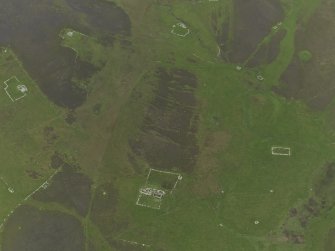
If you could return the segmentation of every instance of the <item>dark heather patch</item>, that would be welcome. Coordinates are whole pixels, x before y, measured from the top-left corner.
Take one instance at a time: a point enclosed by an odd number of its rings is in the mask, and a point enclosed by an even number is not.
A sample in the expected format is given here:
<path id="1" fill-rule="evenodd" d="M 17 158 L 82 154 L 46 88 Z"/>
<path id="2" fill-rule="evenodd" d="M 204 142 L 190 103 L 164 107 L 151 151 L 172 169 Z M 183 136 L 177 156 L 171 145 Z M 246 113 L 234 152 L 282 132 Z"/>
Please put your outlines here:
<path id="1" fill-rule="evenodd" d="M 187 58 L 187 61 L 193 64 L 195 64 L 199 62 L 193 58 Z"/>
<path id="2" fill-rule="evenodd" d="M 63 166 L 65 163 L 64 159 L 63 161 L 63 157 L 60 153 L 56 152 L 51 156 L 51 161 L 50 166 L 51 168 L 56 169 L 63 167 Z"/>
<path id="3" fill-rule="evenodd" d="M 91 28 L 91 32 L 102 41 L 108 44 L 112 44 L 114 40 L 114 35 L 130 35 L 131 25 L 130 20 L 126 13 L 119 7 L 112 2 L 91 0 L 66 0 L 72 10 L 85 15 L 89 24 Z"/>
<path id="4" fill-rule="evenodd" d="M 90 213 L 90 217 L 92 221 L 99 229 L 109 243 L 112 244 L 113 240 L 113 233 L 118 232 L 124 229 L 128 226 L 128 222 L 118 217 L 115 217 L 116 212 L 118 203 L 118 192 L 112 183 L 107 183 L 98 187 L 95 191 L 94 199 L 93 200 Z"/>
<path id="5" fill-rule="evenodd" d="M 230 50 L 228 49 L 229 47 L 229 23 L 227 22 L 226 21 L 223 25 L 222 29 L 218 35 L 217 36 L 218 46 L 220 50 L 220 56 L 224 58 L 227 61 L 229 61 L 228 55 Z"/>
<path id="6" fill-rule="evenodd" d="M 328 163 L 325 168 L 325 172 L 321 179 L 316 183 L 314 190 L 316 195 L 322 203 L 322 207 L 330 209 L 334 207 L 335 203 L 335 163 Z"/>
<path id="7" fill-rule="evenodd" d="M 292 217 L 293 217 L 297 216 L 298 212 L 299 211 L 295 208 L 291 208 L 289 212 L 289 216 Z"/>
<path id="8" fill-rule="evenodd" d="M 301 234 L 297 233 L 293 231 L 290 231 L 284 230 L 284 232 L 283 232 L 285 237 L 286 237 L 289 242 L 296 244 L 303 244 L 305 240 L 304 236 Z"/>
<path id="9" fill-rule="evenodd" d="M 54 211 L 41 211 L 35 208 L 28 206 L 20 206 L 6 223 L 2 238 L 2 250 L 5 251 L 84 251 L 84 236 L 81 224 L 77 219 L 69 215 Z"/>
<path id="10" fill-rule="evenodd" d="M 229 32 L 230 20 L 226 18 L 224 18 L 226 14 L 226 10 L 218 8 L 218 9 L 213 10 L 210 17 L 211 22 L 211 26 L 214 33 L 217 41 L 218 41 L 218 46 L 220 47 L 221 51 L 224 51 L 229 41 Z"/>
<path id="11" fill-rule="evenodd" d="M 274 35 L 269 43 L 263 44 L 257 52 L 247 63 L 247 67 L 255 67 L 272 63 L 277 57 L 280 51 L 280 43 L 281 41 L 285 36 L 287 32 L 283 29 L 281 29 Z"/>
<path id="12" fill-rule="evenodd" d="M 129 163 L 131 164 L 134 170 L 137 174 L 140 174 L 142 170 L 142 168 L 140 164 L 138 162 L 135 155 L 133 154 L 135 153 L 130 152 L 132 153 L 128 153 L 127 155 Z"/>
<path id="13" fill-rule="evenodd" d="M 54 144 L 59 137 L 54 128 L 52 127 L 46 126 L 48 127 L 44 127 L 43 132 L 43 136 L 45 141 L 47 145 L 51 145 Z"/>
<path id="14" fill-rule="evenodd" d="M 92 109 L 93 113 L 97 115 L 99 115 L 101 111 L 102 107 L 102 104 L 100 103 L 98 103 L 94 105 Z"/>
<path id="15" fill-rule="evenodd" d="M 311 220 L 322 216 L 324 213 L 329 211 L 334 208 L 335 204 L 335 163 L 329 163 L 324 166 L 323 173 L 320 178 L 316 181 L 313 189 L 314 195 L 309 198 L 301 205 L 297 207 L 290 210 L 285 222 L 282 227 L 283 229 L 283 233 L 288 239 L 290 241 L 294 243 L 303 243 L 303 233 L 308 226 Z M 294 226 L 294 229 L 291 227 Z"/>
<path id="16" fill-rule="evenodd" d="M 62 166 L 62 170 L 65 172 L 76 172 L 80 171 L 81 168 L 80 168 L 79 164 L 75 163 L 71 163 L 65 162 Z"/>
<path id="17" fill-rule="evenodd" d="M 219 46 L 221 50 L 221 51 L 225 51 L 227 44 L 228 46 L 229 40 L 229 25 L 230 25 L 228 21 L 225 21 L 222 26 L 222 30 L 218 35 L 217 39 L 220 43 L 219 42 Z"/>
<path id="18" fill-rule="evenodd" d="M 134 138 L 129 141 L 131 148 L 136 155 L 145 159 L 154 168 L 167 170 L 176 169 L 188 172 L 192 172 L 197 158 L 198 150 L 196 135 L 198 119 L 197 102 L 195 95 L 195 90 L 197 86 L 197 79 L 193 74 L 181 69 L 176 69 L 169 71 L 162 69 L 158 69 L 157 72 L 158 81 L 157 86 L 154 92 L 155 97 L 150 103 L 144 119 L 141 132 L 136 139 Z"/>
<path id="19" fill-rule="evenodd" d="M 104 1 L 86 0 L 73 0 L 63 1 L 64 7 L 62 11 L 55 7 L 55 1 L 49 0 L 32 0 L 28 1 L 14 0 L 0 0 L 0 45 L 10 46 L 22 62 L 24 67 L 38 84 L 43 92 L 54 102 L 58 105 L 72 109 L 78 107 L 86 100 L 87 94 L 87 90 L 82 88 L 74 82 L 74 79 L 81 79 L 90 77 L 95 71 L 93 67 L 87 63 L 76 61 L 76 54 L 72 49 L 61 47 L 61 40 L 59 37 L 59 33 L 63 27 L 70 27 L 83 33 L 97 37 L 108 44 L 112 44 L 116 35 L 130 35 L 130 21 L 127 15 L 123 10 L 112 3 Z"/>
<path id="20" fill-rule="evenodd" d="M 76 114 L 74 110 L 70 110 L 66 115 L 65 120 L 67 124 L 72 125 L 75 121 L 76 123 L 77 117 L 76 119 Z"/>
<path id="21" fill-rule="evenodd" d="M 75 65 L 75 67 L 74 78 L 75 78 L 82 81 L 86 80 L 92 77 L 100 68 L 99 68 L 92 64 L 88 62 L 82 61 L 77 58 Z"/>
<path id="22" fill-rule="evenodd" d="M 89 243 L 88 250 L 89 251 L 97 251 L 92 243 Z"/>
<path id="23" fill-rule="evenodd" d="M 54 169 L 59 169 L 61 168 L 63 172 L 77 172 L 81 169 L 78 163 L 69 161 L 69 157 L 65 154 L 60 153 L 56 151 L 51 157 L 50 162 L 50 167 Z"/>
<path id="24" fill-rule="evenodd" d="M 296 53 L 286 70 L 281 77 L 281 83 L 279 87 L 273 88 L 276 93 L 287 98 L 292 98 L 302 100 L 311 108 L 315 110 L 323 110 L 328 106 L 335 96 L 335 61 L 333 56 L 335 52 L 334 42 L 335 38 L 335 2 L 331 1 L 323 1 L 319 8 L 308 22 L 305 27 L 299 27 L 296 32 L 296 44 L 295 42 Z M 303 62 L 298 58 L 298 53 L 303 50 L 307 50 L 311 52 L 312 56 L 311 60 L 307 62 Z"/>
<path id="25" fill-rule="evenodd" d="M 26 174 L 31 178 L 34 179 L 38 179 L 44 176 L 42 176 L 42 175 L 37 172 L 33 170 L 26 170 Z"/>
<path id="26" fill-rule="evenodd" d="M 335 250 L 335 228 L 331 228 L 333 229 L 330 229 L 327 236 L 325 240 L 324 249 L 324 251 L 331 251 Z"/>
<path id="27" fill-rule="evenodd" d="M 60 204 L 70 209 L 75 209 L 81 216 L 85 216 L 88 211 L 91 199 L 91 189 L 92 181 L 88 177 L 83 174 L 74 172 L 67 171 L 65 172 L 61 172 L 57 174 L 53 177 L 52 182 L 46 190 L 41 190 L 34 195 L 33 198 L 40 201 L 45 202 L 55 202 Z"/>
<path id="28" fill-rule="evenodd" d="M 223 52 L 223 56 L 228 57 L 231 62 L 238 63 L 243 63 L 256 48 L 259 43 L 263 40 L 263 38 L 269 34 L 273 26 L 283 19 L 283 10 L 279 0 L 234 0 L 234 12 L 232 15 L 233 20 L 229 20 L 234 24 L 229 26 L 233 28 L 232 36 L 227 43 L 227 31 L 228 25 L 225 22 L 223 29 L 223 35 L 221 35 L 222 42 L 219 39 L 219 44 L 222 45 Z"/>

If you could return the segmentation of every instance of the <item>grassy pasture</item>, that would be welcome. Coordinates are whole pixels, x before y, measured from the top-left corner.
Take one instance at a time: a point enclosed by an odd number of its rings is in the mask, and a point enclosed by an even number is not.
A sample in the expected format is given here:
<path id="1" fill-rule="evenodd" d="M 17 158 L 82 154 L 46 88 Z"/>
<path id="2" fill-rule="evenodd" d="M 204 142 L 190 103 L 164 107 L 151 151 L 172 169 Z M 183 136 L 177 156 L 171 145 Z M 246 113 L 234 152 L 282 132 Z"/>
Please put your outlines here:
<path id="1" fill-rule="evenodd" d="M 41 185 L 53 172 L 49 167 L 49 163 L 51 151 L 45 147 L 44 138 L 34 133 L 34 129 L 41 127 L 43 125 L 52 125 L 52 120 L 61 115 L 60 109 L 50 103 L 44 96 L 34 82 L 25 71 L 13 52 L 8 48 L 1 48 L 0 63 L 1 67 L 0 74 L 1 90 L 0 94 L 1 114 L 1 131 L 0 135 L 1 141 L 0 147 L 2 153 L 0 157 L 1 165 L 1 191 L 0 195 L 3 202 L 0 210 L 1 220 L 2 222 L 18 204 L 23 202 L 23 199 Z M 14 76 L 27 86 L 28 90 L 27 94 L 21 99 L 13 101 L 9 98 L 4 89 L 4 82 L 12 77 Z M 16 86 L 7 89 L 9 91 L 16 91 Z M 8 191 L 9 187 L 13 189 L 13 194 Z M 12 81 L 7 84 L 18 84 Z"/>

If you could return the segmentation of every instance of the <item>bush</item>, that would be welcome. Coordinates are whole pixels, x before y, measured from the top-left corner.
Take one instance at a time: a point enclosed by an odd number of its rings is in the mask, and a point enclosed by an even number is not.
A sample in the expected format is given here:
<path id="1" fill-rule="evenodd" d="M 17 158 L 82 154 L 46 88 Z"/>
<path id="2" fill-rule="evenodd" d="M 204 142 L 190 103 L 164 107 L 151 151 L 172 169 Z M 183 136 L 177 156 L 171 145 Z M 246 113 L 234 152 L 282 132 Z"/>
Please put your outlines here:
<path id="1" fill-rule="evenodd" d="M 300 51 L 298 55 L 300 60 L 303 62 L 307 62 L 311 60 L 312 56 L 311 52 L 307 50 L 302 50 L 304 51 Z"/>

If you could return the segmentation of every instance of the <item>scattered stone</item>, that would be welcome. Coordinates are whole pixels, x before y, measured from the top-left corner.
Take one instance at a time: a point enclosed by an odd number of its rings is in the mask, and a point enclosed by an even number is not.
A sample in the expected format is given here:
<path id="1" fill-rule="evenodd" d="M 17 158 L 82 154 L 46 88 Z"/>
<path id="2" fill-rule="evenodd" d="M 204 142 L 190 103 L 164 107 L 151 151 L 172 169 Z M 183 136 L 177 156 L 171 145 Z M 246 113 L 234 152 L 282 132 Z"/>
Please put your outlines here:
<path id="1" fill-rule="evenodd" d="M 261 81 L 265 80 L 264 79 L 264 77 L 260 75 L 257 75 L 257 79 Z"/>

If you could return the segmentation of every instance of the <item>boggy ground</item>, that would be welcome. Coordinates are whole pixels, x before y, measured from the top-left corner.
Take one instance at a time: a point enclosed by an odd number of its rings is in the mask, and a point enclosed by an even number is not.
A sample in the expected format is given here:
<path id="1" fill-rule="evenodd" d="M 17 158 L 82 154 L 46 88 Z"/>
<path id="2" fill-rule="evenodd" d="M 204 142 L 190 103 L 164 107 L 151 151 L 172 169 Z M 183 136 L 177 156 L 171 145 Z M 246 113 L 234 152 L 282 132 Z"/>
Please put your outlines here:
<path id="1" fill-rule="evenodd" d="M 195 95 L 195 89 L 197 86 L 197 79 L 193 74 L 181 69 L 174 69 L 170 70 L 159 68 L 156 73 L 158 82 L 154 93 L 155 97 L 150 104 L 145 117 L 142 127 L 142 132 L 137 138 L 129 140 L 133 152 L 137 155 L 144 158 L 153 168 L 169 170 L 176 169 L 187 172 L 191 172 L 194 167 L 198 151 L 196 137 L 198 119 L 197 102 Z"/>
<path id="2" fill-rule="evenodd" d="M 322 1 L 321 5 L 306 25 L 300 26 L 296 32 L 296 53 L 289 66 L 283 74 L 281 78 L 282 83 L 279 87 L 275 88 L 275 92 L 287 98 L 293 98 L 302 100 L 312 108 L 316 110 L 324 110 L 330 103 L 335 95 L 335 74 L 334 69 L 335 63 L 334 56 L 335 50 L 333 42 L 335 38 L 335 5 L 333 1 Z M 299 57 L 299 52 L 307 50 L 312 54 L 312 58 L 307 62 L 302 61 Z"/>

